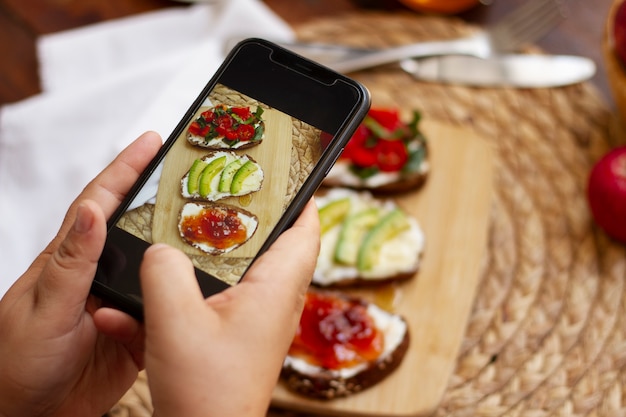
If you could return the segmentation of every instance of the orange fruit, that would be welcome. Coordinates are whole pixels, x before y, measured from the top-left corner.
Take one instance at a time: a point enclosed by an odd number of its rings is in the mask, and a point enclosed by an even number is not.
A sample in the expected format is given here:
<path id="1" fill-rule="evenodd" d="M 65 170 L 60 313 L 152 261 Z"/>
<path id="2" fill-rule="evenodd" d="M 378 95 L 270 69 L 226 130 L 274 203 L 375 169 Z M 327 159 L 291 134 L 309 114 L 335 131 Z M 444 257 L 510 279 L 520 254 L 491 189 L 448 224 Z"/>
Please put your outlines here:
<path id="1" fill-rule="evenodd" d="M 478 0 L 399 0 L 401 3 L 410 8 L 417 11 L 429 13 L 452 14 L 458 13 L 467 10 L 481 2 Z"/>

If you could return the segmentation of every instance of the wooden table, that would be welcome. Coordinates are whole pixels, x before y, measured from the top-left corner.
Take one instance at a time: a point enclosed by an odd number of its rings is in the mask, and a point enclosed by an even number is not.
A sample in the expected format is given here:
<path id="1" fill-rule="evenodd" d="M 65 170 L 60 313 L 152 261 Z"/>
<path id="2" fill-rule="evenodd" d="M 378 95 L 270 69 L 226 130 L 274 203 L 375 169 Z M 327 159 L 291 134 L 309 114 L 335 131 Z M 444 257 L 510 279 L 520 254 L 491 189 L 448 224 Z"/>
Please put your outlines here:
<path id="1" fill-rule="evenodd" d="M 0 54 L 3 58 L 0 62 L 0 105 L 19 100 L 40 92 L 35 51 L 35 44 L 37 36 L 101 21 L 166 7 L 180 6 L 180 3 L 167 0 L 127 0 L 121 1 L 99 0 L 0 0 Z M 611 106 L 612 100 L 605 74 L 600 50 L 602 31 L 611 0 L 570 0 L 571 13 L 568 19 L 537 44 L 547 52 L 584 55 L 591 58 L 598 64 L 598 71 L 593 81 Z M 318 17 L 329 16 L 362 8 L 379 8 L 393 10 L 407 10 L 393 0 L 266 0 L 267 4 L 290 24 L 299 24 Z M 496 21 L 525 0 L 493 0 L 491 5 L 478 7 L 460 16 L 468 21 L 480 24 L 488 24 Z"/>

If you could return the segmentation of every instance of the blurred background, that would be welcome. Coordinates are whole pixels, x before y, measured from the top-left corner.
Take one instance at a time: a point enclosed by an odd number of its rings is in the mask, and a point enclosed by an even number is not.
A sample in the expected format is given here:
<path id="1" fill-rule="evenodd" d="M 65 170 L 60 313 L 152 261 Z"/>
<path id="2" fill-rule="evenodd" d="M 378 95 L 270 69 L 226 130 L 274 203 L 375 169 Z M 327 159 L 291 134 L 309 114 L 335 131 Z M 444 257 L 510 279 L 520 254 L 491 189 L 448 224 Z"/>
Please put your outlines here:
<path id="1" fill-rule="evenodd" d="M 40 91 L 35 50 L 35 42 L 38 36 L 152 10 L 174 7 L 181 7 L 184 3 L 166 0 L 129 0 L 121 1 L 99 0 L 0 0 L 0 100 L 0 104 L 17 101 Z M 482 0 L 485 4 L 472 0 L 402 0 L 350 0 L 264 0 L 265 4 L 291 25 L 297 25 L 317 18 L 337 15 L 362 9 L 375 10 L 392 10 L 401 12 L 454 14 L 469 22 L 480 24 L 495 22 L 512 9 L 521 4 L 525 0 Z M 599 67 L 593 82 L 601 91 L 607 100 L 611 100 L 600 47 L 604 24 L 612 0 L 571 0 L 567 20 L 536 44 L 551 53 L 583 55 L 592 58 Z"/>

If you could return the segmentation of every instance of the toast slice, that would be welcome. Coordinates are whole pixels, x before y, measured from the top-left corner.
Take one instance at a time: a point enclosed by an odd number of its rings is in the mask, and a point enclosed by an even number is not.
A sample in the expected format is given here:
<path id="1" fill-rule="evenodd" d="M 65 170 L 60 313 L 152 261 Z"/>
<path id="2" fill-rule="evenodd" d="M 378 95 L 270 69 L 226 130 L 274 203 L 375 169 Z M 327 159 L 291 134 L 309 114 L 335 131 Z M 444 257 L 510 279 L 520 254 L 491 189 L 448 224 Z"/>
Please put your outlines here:
<path id="1" fill-rule="evenodd" d="M 357 191 L 345 188 L 335 188 L 322 195 L 317 194 L 316 199 L 319 210 L 321 229 L 321 246 L 312 283 L 318 286 L 342 286 L 367 283 L 378 283 L 410 278 L 417 273 L 425 245 L 425 237 L 418 221 L 399 207 L 393 200 L 379 198 L 366 191 Z"/>
<path id="2" fill-rule="evenodd" d="M 192 145 L 212 150 L 227 149 L 244 149 L 258 145 L 262 142 L 265 132 L 265 123 L 262 118 L 263 108 L 259 106 L 253 111 L 251 107 L 242 107 L 228 106 L 224 104 L 219 104 L 211 108 L 205 108 L 187 128 L 187 140 Z"/>
<path id="3" fill-rule="evenodd" d="M 348 187 L 360 190 L 368 190 L 375 193 L 400 193 L 420 188 L 425 182 L 430 171 L 429 152 L 426 138 L 419 129 L 420 113 L 414 112 L 410 122 L 406 123 L 402 120 L 397 109 L 372 108 L 348 143 L 340 157 L 324 180 L 323 185 L 330 187 Z"/>
<path id="4" fill-rule="evenodd" d="M 407 323 L 403 317 L 386 311 L 363 299 L 335 292 L 310 290 L 307 295 L 304 309 L 296 336 L 284 361 L 281 377 L 288 389 L 308 397 L 326 400 L 352 395 L 375 385 L 384 379 L 400 366 L 409 346 L 410 340 Z"/>
<path id="5" fill-rule="evenodd" d="M 244 244 L 254 235 L 258 225 L 258 220 L 257 216 L 243 209 L 230 205 L 215 203 L 186 202 L 182 208 L 179 215 L 178 228 L 181 238 L 188 244 L 210 255 L 221 255 L 232 251 Z"/>
<path id="6" fill-rule="evenodd" d="M 184 198 L 197 200 L 216 201 L 229 197 L 246 195 L 260 190 L 264 179 L 264 172 L 260 165 L 251 157 L 245 154 L 239 155 L 231 151 L 213 151 L 193 162 L 189 170 L 181 180 L 181 194 Z"/>

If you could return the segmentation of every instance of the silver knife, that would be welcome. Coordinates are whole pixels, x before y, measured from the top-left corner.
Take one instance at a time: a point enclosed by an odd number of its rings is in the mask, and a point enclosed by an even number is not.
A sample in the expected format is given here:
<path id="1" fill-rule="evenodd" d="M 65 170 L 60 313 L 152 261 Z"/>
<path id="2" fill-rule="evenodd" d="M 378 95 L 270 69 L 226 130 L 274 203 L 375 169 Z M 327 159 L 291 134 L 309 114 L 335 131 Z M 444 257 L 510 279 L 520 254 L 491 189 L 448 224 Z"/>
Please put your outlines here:
<path id="1" fill-rule="evenodd" d="M 525 88 L 543 88 L 563 86 L 584 81 L 592 77 L 596 71 L 596 64 L 591 60 L 580 56 L 560 55 L 511 54 L 495 56 L 485 59 L 468 56 L 445 56 L 424 58 L 417 60 L 408 59 L 400 62 L 400 67 L 420 80 L 463 85 L 491 87 L 507 86 Z"/>
<path id="2" fill-rule="evenodd" d="M 567 55 L 547 55 L 507 54 L 484 59 L 466 55 L 447 55 L 428 57 L 417 59 L 405 59 L 401 61 L 402 68 L 420 80 L 478 86 L 507 86 L 527 88 L 544 88 L 561 86 L 585 81 L 593 76 L 596 70 L 595 62 L 587 58 Z M 356 67 L 350 64 L 375 51 L 374 49 L 362 49 L 345 46 L 302 42 L 277 42 L 288 49 L 343 73 L 346 66 L 350 67 L 350 72 L 369 68 L 370 64 Z"/>
<path id="3" fill-rule="evenodd" d="M 472 36 L 450 40 L 418 42 L 386 48 L 368 49 L 357 48 L 340 45 L 302 42 L 278 42 L 278 44 L 292 51 L 328 66 L 341 73 L 346 73 L 397 62 L 403 59 L 453 55 L 469 55 L 483 58 L 491 55 L 484 33 L 478 33 Z"/>

